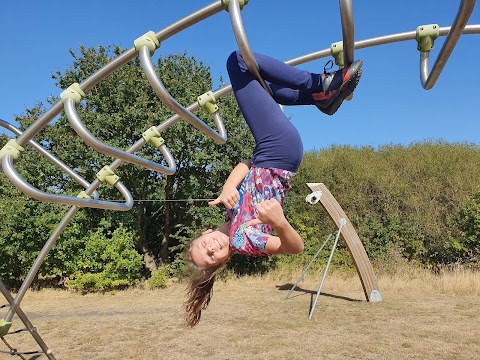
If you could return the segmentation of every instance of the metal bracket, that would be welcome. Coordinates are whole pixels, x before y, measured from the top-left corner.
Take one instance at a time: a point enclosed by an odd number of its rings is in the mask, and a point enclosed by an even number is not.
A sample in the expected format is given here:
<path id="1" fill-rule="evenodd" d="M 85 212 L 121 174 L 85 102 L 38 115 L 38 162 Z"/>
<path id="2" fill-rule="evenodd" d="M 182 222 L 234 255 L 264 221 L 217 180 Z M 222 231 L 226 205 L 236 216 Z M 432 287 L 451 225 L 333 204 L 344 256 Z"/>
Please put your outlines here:
<path id="1" fill-rule="evenodd" d="M 229 11 L 229 2 L 230 4 L 231 0 L 221 0 L 221 2 L 223 6 L 226 11 Z M 237 0 L 240 6 L 240 10 L 243 10 L 243 7 L 247 5 L 249 1 L 250 0 Z"/>
<path id="2" fill-rule="evenodd" d="M 331 56 L 335 58 L 335 64 L 340 67 L 344 67 L 344 56 L 343 45 L 343 41 L 338 41 L 340 42 L 333 43 L 331 44 L 330 49 Z"/>
<path id="3" fill-rule="evenodd" d="M 2 160 L 5 155 L 11 155 L 14 160 L 18 160 L 20 153 L 24 151 L 23 147 L 17 144 L 15 139 L 10 139 L 7 143 L 0 151 L 0 161 Z"/>
<path id="4" fill-rule="evenodd" d="M 377 290 L 373 290 L 370 295 L 369 299 L 369 302 L 380 302 L 382 301 L 382 297 L 380 292 Z"/>
<path id="5" fill-rule="evenodd" d="M 106 182 L 111 185 L 114 186 L 119 180 L 119 176 L 115 175 L 115 174 L 111 168 L 107 165 L 102 168 L 96 175 L 97 178 L 102 182 Z"/>
<path id="6" fill-rule="evenodd" d="M 317 204 L 320 199 L 322 195 L 322 191 L 316 191 L 306 196 L 306 202 L 312 205 Z"/>
<path id="7" fill-rule="evenodd" d="M 160 44 L 153 31 L 149 31 L 135 40 L 134 41 L 134 46 L 137 52 L 139 52 L 141 48 L 141 47 L 146 46 L 149 48 L 151 57 L 154 54 L 155 50 L 159 48 Z"/>
<path id="8" fill-rule="evenodd" d="M 156 148 L 158 148 L 165 143 L 164 139 L 160 136 L 160 132 L 158 130 L 155 126 L 152 126 L 144 132 L 142 134 L 143 139 L 144 138 L 145 142 L 155 147 Z"/>
<path id="9" fill-rule="evenodd" d="M 85 191 L 81 191 L 77 196 L 78 198 L 91 199 L 92 199 L 92 196 L 88 195 Z"/>
<path id="10" fill-rule="evenodd" d="M 74 100 L 77 106 L 86 95 L 85 92 L 81 89 L 79 84 L 77 83 L 73 83 L 65 90 L 60 94 L 60 96 L 62 103 L 65 103 L 66 99 L 70 98 Z"/>
<path id="11" fill-rule="evenodd" d="M 0 337 L 2 337 L 8 334 L 8 332 L 12 324 L 12 322 L 8 322 L 2 319 L 0 319 Z"/>
<path id="12" fill-rule="evenodd" d="M 439 24 L 431 24 L 429 25 L 418 26 L 416 30 L 416 40 L 418 44 L 417 49 L 422 52 L 427 52 L 431 51 L 434 47 L 434 41 L 438 38 L 439 34 Z"/>
<path id="13" fill-rule="evenodd" d="M 219 109 L 218 105 L 216 105 L 216 100 L 214 95 L 212 91 L 208 91 L 197 98 L 198 105 L 204 110 L 210 114 L 210 115 L 218 111 Z"/>

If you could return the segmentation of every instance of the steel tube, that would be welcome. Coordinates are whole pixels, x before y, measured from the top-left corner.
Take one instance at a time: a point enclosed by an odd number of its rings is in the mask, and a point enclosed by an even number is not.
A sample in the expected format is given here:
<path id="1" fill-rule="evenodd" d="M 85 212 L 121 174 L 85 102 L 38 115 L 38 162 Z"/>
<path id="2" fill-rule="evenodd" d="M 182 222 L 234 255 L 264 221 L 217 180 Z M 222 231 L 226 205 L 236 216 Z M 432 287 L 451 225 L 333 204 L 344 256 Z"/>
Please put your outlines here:
<path id="1" fill-rule="evenodd" d="M 161 173 L 172 175 L 171 168 L 167 168 L 160 164 L 142 158 L 128 152 L 117 149 L 102 142 L 95 138 L 92 133 L 88 130 L 79 117 L 76 111 L 76 105 L 73 99 L 69 98 L 64 102 L 65 112 L 70 123 L 76 132 L 85 142 L 88 145 L 100 152 L 107 155 L 124 160 L 125 161 Z M 145 144 L 145 141 L 142 137 L 138 142 Z"/>
<path id="2" fill-rule="evenodd" d="M 35 140 L 30 140 L 29 143 L 32 147 L 49 161 L 53 164 L 60 168 L 62 171 L 66 173 L 74 180 L 80 185 L 87 189 L 90 185 L 90 183 L 84 179 L 72 169 L 45 149 L 39 144 Z M 0 119 L 0 126 L 4 127 L 19 137 L 22 133 L 19 129 L 5 121 Z M 95 199 L 99 199 L 99 195 L 97 191 L 94 191 L 91 196 Z"/>
<path id="3" fill-rule="evenodd" d="M 115 186 L 123 196 L 125 201 L 124 203 L 91 199 L 78 198 L 78 197 L 53 194 L 46 193 L 32 186 L 15 170 L 13 163 L 13 159 L 11 155 L 6 155 L 2 160 L 2 166 L 5 174 L 13 184 L 17 188 L 24 193 L 37 200 L 52 203 L 84 207 L 123 211 L 127 211 L 131 209 L 133 205 L 133 198 L 129 191 L 119 181 Z"/>
<path id="4" fill-rule="evenodd" d="M 439 76 L 448 60 L 470 17 L 475 4 L 475 0 L 462 0 L 457 15 L 445 41 L 438 55 L 430 74 L 428 74 L 428 53 L 425 57 L 422 51 L 420 57 L 420 66 L 421 82 L 424 89 L 429 90 L 434 86 Z"/>
<path id="5" fill-rule="evenodd" d="M 357 41 L 354 44 L 356 50 L 375 46 L 388 44 L 415 39 L 416 35 L 416 31 L 411 31 L 409 32 L 405 32 L 393 34 Z M 330 56 L 330 48 L 303 55 L 284 62 L 292 66 L 296 66 Z M 182 118 L 176 114 L 157 126 L 157 130 L 161 132 L 173 125 Z M 232 87 L 230 84 L 214 91 L 213 94 L 217 99 L 232 93 Z M 475 25 L 467 25 L 464 29 L 463 34 L 480 34 L 480 24 Z M 450 27 L 442 27 L 439 31 L 439 36 L 444 36 L 448 34 Z M 192 112 L 200 108 L 196 102 L 188 106 L 186 109 Z"/>
<path id="6" fill-rule="evenodd" d="M 215 2 L 199 10 L 156 33 L 156 37 L 160 42 L 191 26 L 206 18 L 224 10 L 220 1 Z M 119 55 L 119 56 L 93 74 L 80 84 L 80 88 L 86 93 L 98 83 L 125 64 L 131 61 L 137 57 L 137 51 L 133 48 Z M 63 110 L 63 103 L 60 101 L 54 105 L 42 116 L 38 119 L 17 139 L 17 143 L 21 146 L 25 145 L 36 135 Z"/>
<path id="7" fill-rule="evenodd" d="M 224 144 L 227 140 L 227 134 L 224 126 L 221 121 L 217 121 L 218 133 L 181 105 L 170 95 L 157 75 L 151 61 L 149 50 L 147 46 L 143 46 L 140 50 L 140 62 L 146 76 L 154 91 L 162 102 L 164 104 L 171 110 L 177 114 L 196 128 L 219 144 Z"/>
<path id="8" fill-rule="evenodd" d="M 40 347 L 49 360 L 55 360 L 55 358 L 51 351 L 44 341 L 38 333 L 35 328 L 21 308 L 17 306 L 16 313 L 19 318 L 23 323 L 25 327 L 29 332 Z M 14 299 L 7 288 L 0 277 L 0 291 L 6 299 L 10 304 L 14 302 Z"/>
<path id="9" fill-rule="evenodd" d="M 332 260 L 338 241 L 343 226 L 346 222 L 346 220 L 342 218 L 343 221 L 340 221 L 340 225 L 329 256 L 323 275 L 319 288 L 317 292 L 316 297 L 309 315 L 309 319 L 310 321 L 312 317 L 322 288 Z"/>
<path id="10" fill-rule="evenodd" d="M 57 240 L 65 228 L 72 219 L 79 209 L 78 207 L 71 207 L 47 241 L 35 260 L 33 265 L 21 286 L 16 296 L 14 301 L 11 305 L 7 314 L 5 318 L 6 321 L 11 321 L 25 294 L 36 276 L 41 265 L 48 254 L 55 244 Z"/>
<path id="11" fill-rule="evenodd" d="M 238 0 L 231 0 L 228 6 L 229 10 L 230 17 L 235 38 L 239 48 L 241 54 L 249 71 L 257 80 L 266 91 L 271 95 L 270 90 L 261 76 L 259 72 L 259 68 L 257 63 L 252 52 L 245 32 L 241 15 L 241 11 L 240 6 Z"/>
<path id="12" fill-rule="evenodd" d="M 328 236 L 327 238 L 313 257 L 309 263 L 305 268 L 302 273 L 298 279 L 292 287 L 285 298 L 286 299 L 287 299 L 304 276 L 313 263 L 320 254 L 323 249 L 326 245 L 332 236 L 336 229 L 334 229 Z"/>
<path id="13" fill-rule="evenodd" d="M 340 0 L 340 9 L 342 29 L 343 41 L 344 67 L 349 67 L 353 63 L 354 59 L 354 22 L 352 4 L 352 0 Z"/>

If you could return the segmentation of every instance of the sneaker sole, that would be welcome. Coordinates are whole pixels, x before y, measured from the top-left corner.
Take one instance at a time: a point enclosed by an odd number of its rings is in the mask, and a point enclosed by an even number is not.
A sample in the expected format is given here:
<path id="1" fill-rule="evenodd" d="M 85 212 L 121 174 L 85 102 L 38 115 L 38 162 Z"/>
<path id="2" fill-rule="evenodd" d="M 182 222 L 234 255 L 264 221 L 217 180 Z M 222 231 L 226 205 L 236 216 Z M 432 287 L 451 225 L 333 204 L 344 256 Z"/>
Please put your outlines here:
<path id="1" fill-rule="evenodd" d="M 348 96 L 352 94 L 359 82 L 362 75 L 362 71 L 363 61 L 359 61 L 358 67 L 352 71 L 352 75 L 349 81 L 345 84 L 344 88 L 340 90 L 341 92 L 337 99 L 335 99 L 331 105 L 325 109 L 322 110 L 324 113 L 331 116 L 337 111 L 343 102 Z"/>

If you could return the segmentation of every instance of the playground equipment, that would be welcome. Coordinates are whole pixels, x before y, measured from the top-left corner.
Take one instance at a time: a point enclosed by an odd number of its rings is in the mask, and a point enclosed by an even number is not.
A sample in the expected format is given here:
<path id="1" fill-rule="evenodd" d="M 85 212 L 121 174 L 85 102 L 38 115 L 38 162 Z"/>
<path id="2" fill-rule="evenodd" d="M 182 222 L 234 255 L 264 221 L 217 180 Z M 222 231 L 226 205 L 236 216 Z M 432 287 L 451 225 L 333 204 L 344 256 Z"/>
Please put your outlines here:
<path id="1" fill-rule="evenodd" d="M 0 290 L 9 304 L 2 306 L 9 309 L 0 324 L 0 337 L 10 350 L 2 352 L 18 356 L 23 359 L 29 355 L 44 355 L 50 360 L 55 359 L 53 352 L 46 344 L 19 306 L 45 258 L 65 228 L 82 207 L 89 207 L 109 210 L 128 211 L 133 205 L 133 199 L 129 191 L 121 182 L 115 171 L 118 167 L 127 162 L 167 175 L 175 174 L 176 168 L 175 161 L 160 134 L 182 119 L 219 144 L 227 142 L 227 135 L 216 104 L 217 99 L 231 92 L 231 85 L 200 95 L 196 103 L 183 107 L 170 95 L 155 72 L 151 57 L 162 41 L 224 10 L 228 10 L 236 40 L 249 69 L 263 86 L 268 89 L 258 71 L 258 67 L 252 54 L 242 22 L 241 10 L 248 4 L 248 0 L 217 0 L 211 4 L 168 26 L 156 33 L 150 31 L 134 41 L 134 47 L 119 56 L 79 84 L 73 84 L 61 94 L 61 101 L 55 104 L 22 133 L 10 124 L 1 121 L 0 125 L 17 135 L 17 139 L 11 139 L 0 152 L 2 170 L 14 186 L 33 198 L 41 201 L 69 205 L 70 209 L 47 240 L 15 297 L 13 297 L 0 278 Z M 96 139 L 83 123 L 76 112 L 76 107 L 99 82 L 138 56 L 141 65 L 148 80 L 158 97 L 175 115 L 156 126 L 147 129 L 138 141 L 125 151 L 114 148 Z M 433 88 L 461 34 L 480 33 L 480 25 L 466 25 L 475 5 L 475 0 L 462 0 L 452 27 L 440 27 L 436 24 L 419 26 L 416 31 L 394 34 L 355 42 L 352 0 L 339 0 L 340 6 L 343 40 L 332 44 L 330 48 L 302 56 L 285 62 L 294 66 L 332 55 L 338 67 L 349 66 L 354 60 L 354 50 L 390 43 L 416 39 L 420 53 L 421 86 L 425 89 Z M 80 177 L 76 172 L 36 143 L 33 138 L 63 110 L 72 127 L 87 144 L 102 153 L 114 157 L 115 161 L 103 167 L 91 183 Z M 21 154 L 25 146 L 31 146 L 85 188 L 76 197 L 51 194 L 32 187 L 15 169 L 14 162 Z M 330 193 L 320 184 L 309 184 L 338 228 L 334 248 L 340 234 L 344 237 L 357 267 L 367 300 L 376 301 L 381 299 L 374 273 L 362 244 L 346 215 Z M 40 347 L 39 351 L 19 351 L 6 340 L 20 331 L 28 331 Z M 158 149 L 164 157 L 168 166 L 149 161 L 133 154 L 148 143 Z M 124 198 L 123 203 L 99 199 L 97 189 L 103 182 L 116 188 Z M 448 36 L 430 72 L 429 67 L 429 53 L 437 36 Z M 213 117 L 217 129 L 210 127 L 192 113 L 202 107 Z M 15 313 L 25 326 L 24 330 L 10 331 Z M 310 196 L 310 202 L 315 202 Z"/>

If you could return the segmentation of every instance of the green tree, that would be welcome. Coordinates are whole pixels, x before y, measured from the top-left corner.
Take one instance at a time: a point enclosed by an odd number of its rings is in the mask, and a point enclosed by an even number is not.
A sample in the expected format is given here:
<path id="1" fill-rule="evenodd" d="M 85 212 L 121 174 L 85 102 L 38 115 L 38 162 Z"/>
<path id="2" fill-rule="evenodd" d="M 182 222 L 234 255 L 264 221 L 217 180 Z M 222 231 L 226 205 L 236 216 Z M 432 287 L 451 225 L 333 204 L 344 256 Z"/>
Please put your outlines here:
<path id="1" fill-rule="evenodd" d="M 81 210 L 72 227 L 68 226 L 43 268 L 45 272 L 68 276 L 72 269 L 64 264 L 72 263 L 77 249 L 85 246 L 79 240 L 100 228 L 112 232 L 121 224 L 128 231 L 135 233 L 135 247 L 144 258 L 146 266 L 151 270 L 162 264 L 175 261 L 186 240 L 205 226 L 216 226 L 223 220 L 223 208 L 208 208 L 206 201 L 198 202 L 193 199 L 207 199 L 215 197 L 232 168 L 241 160 L 250 157 L 254 141 L 240 114 L 232 95 L 219 99 L 220 112 L 230 138 L 226 145 L 218 145 L 185 121 L 180 121 L 161 134 L 175 159 L 178 171 L 170 177 L 125 163 L 116 172 L 137 200 L 131 212 L 116 212 L 85 208 Z M 77 113 L 88 129 L 101 140 L 117 148 L 126 149 L 139 139 L 143 131 L 170 118 L 174 114 L 162 104 L 151 88 L 138 61 L 134 60 L 113 73 L 91 90 L 77 108 Z M 43 146 L 76 170 L 87 180 L 92 181 L 99 170 L 114 160 L 86 146 L 69 125 L 67 117 L 63 113 L 37 136 Z M 172 96 L 181 104 L 188 105 L 196 101 L 197 96 L 212 89 L 210 69 L 194 57 L 185 53 L 160 56 L 155 65 L 157 73 Z M 29 182 L 41 189 L 63 194 L 77 195 L 81 188 L 27 146 L 27 154 L 17 162 L 18 169 Z M 78 53 L 71 50 L 73 63 L 65 72 L 58 71 L 52 74 L 57 86 L 63 89 L 75 82 L 79 83 L 123 52 L 119 47 L 101 46 L 97 48 L 80 47 Z M 44 104 L 39 104 L 17 118 L 23 130 L 45 112 Z M 161 155 L 147 145 L 136 154 L 158 162 L 165 162 Z M 120 199 L 115 189 L 101 186 L 99 190 L 102 199 Z M 54 205 L 55 218 L 48 222 L 49 232 L 64 214 L 66 207 Z M 29 253 L 35 254 L 48 237 L 48 231 L 43 231 Z M 31 216 L 35 219 L 37 213 L 53 213 L 33 201 L 34 212 Z M 196 115 L 211 126 L 215 127 L 211 116 L 199 110 Z M 19 226 L 16 220 L 8 220 L 12 227 L 11 233 L 16 233 Z M 36 237 L 35 231 L 26 223 L 25 231 Z M 51 96 L 47 101 L 52 104 L 60 99 Z M 16 193 L 7 186 L 6 195 Z M 8 234 L 3 241 L 11 244 Z M 12 263 L 19 256 L 12 254 Z"/>

